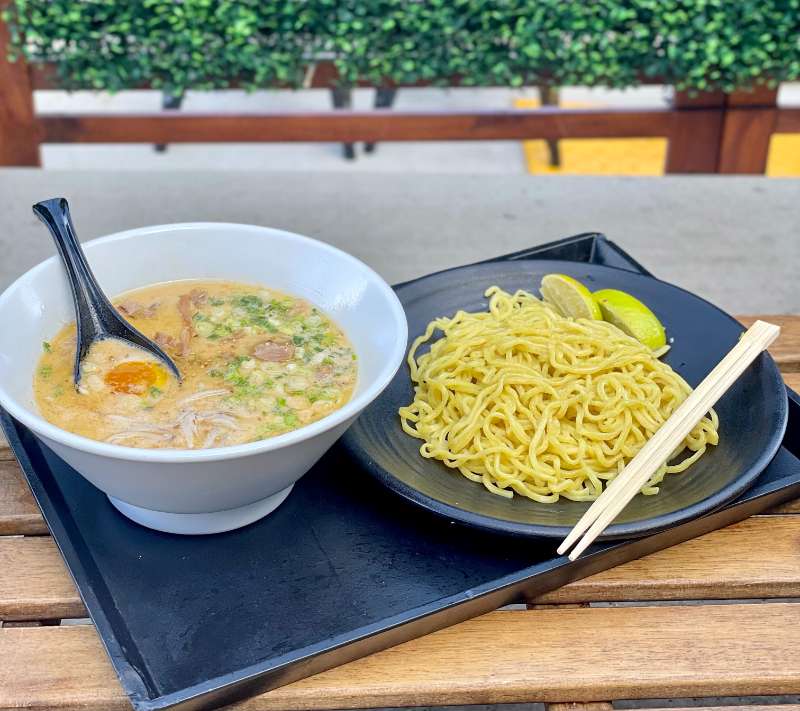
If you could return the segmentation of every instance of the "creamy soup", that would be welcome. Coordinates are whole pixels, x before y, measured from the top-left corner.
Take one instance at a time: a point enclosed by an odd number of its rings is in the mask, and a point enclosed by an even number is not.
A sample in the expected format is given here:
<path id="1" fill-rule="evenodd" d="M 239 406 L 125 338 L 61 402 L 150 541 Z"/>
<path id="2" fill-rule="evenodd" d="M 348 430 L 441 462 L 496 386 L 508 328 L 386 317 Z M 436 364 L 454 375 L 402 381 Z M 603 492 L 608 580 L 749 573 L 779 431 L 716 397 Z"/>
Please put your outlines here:
<path id="1" fill-rule="evenodd" d="M 270 289 L 231 282 L 194 280 L 157 284 L 126 293 L 114 300 L 114 305 L 137 329 L 161 345 L 176 363 L 184 379 L 180 384 L 154 357 L 113 338 L 95 344 L 84 361 L 78 389 L 72 381 L 76 342 L 76 324 L 68 325 L 45 344 L 34 378 L 35 399 L 44 418 L 73 433 L 110 443 L 145 448 L 211 448 L 256 441 L 299 428 L 340 408 L 351 396 L 357 376 L 356 355 L 338 325 L 307 301 Z"/>

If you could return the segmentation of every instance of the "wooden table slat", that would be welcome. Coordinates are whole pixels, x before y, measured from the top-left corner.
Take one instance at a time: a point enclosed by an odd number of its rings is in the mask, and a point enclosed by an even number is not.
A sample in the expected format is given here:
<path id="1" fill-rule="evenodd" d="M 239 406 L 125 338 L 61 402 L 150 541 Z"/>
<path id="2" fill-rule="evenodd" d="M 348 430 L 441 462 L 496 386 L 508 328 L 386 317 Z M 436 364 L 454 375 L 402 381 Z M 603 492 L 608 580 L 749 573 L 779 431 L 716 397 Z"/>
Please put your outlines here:
<path id="1" fill-rule="evenodd" d="M 609 702 L 593 702 L 579 703 L 571 702 L 569 703 L 552 703 L 546 704 L 546 711 L 613 711 L 613 705 Z"/>
<path id="2" fill-rule="evenodd" d="M 781 334 L 778 339 L 769 350 L 776 362 L 784 373 L 800 372 L 800 315 L 765 315 L 761 316 L 739 316 L 738 318 L 744 325 L 749 326 L 757 319 L 762 319 L 776 324 L 781 327 Z"/>
<path id="3" fill-rule="evenodd" d="M 537 599 L 536 603 L 561 604 L 612 601 L 800 597 L 800 516 L 770 516 L 754 518 L 564 586 Z M 0 619 L 15 620 L 84 617 L 86 612 L 53 541 L 48 537 L 0 538 L 0 568 L 3 572 L 0 588 Z"/>
<path id="4" fill-rule="evenodd" d="M 554 702 L 725 695 L 792 694 L 800 692 L 800 654 L 796 654 L 798 605 L 782 603 L 764 604 L 563 609 L 495 612 L 322 673 L 233 706 L 238 711 L 262 711 L 278 709 L 331 709 L 415 705 L 466 704 L 546 701 Z M 110 711 L 129 708 L 94 630 L 88 627 L 46 627 L 27 629 L 0 629 L 0 656 L 4 661 L 0 691 L 0 709 L 24 708 L 74 709 Z"/>
<path id="5" fill-rule="evenodd" d="M 27 537 L 18 538 L 0 538 L 0 569 L 3 573 L 0 583 L 0 620 L 26 620 L 85 617 L 87 613 L 70 575 L 52 538 L 48 536 Z"/>
<path id="6" fill-rule="evenodd" d="M 32 494 L 16 461 L 9 459 L 4 460 L 0 457 L 0 536 L 7 535 L 21 535 L 46 534 L 48 530 Z"/>
<path id="7" fill-rule="evenodd" d="M 732 599 L 786 597 L 800 597 L 800 516 L 771 516 L 752 518 L 572 583 L 537 598 L 536 603 L 573 603 L 607 601 L 631 601 L 697 599 Z"/>

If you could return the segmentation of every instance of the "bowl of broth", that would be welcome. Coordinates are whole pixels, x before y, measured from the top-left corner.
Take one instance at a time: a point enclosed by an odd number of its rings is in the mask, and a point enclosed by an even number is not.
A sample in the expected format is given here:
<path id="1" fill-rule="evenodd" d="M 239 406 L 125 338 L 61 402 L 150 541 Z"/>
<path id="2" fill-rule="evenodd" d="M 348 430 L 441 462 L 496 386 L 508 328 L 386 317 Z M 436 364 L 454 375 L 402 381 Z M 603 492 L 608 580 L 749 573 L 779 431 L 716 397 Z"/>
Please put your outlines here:
<path id="1" fill-rule="evenodd" d="M 75 325 L 71 295 L 59 261 L 54 256 L 30 270 L 0 295 L 0 406 L 33 431 L 46 445 L 102 491 L 120 512 L 142 525 L 171 533 L 202 534 L 231 530 L 260 519 L 281 504 L 293 487 L 391 380 L 402 362 L 407 342 L 406 316 L 392 288 L 363 262 L 327 244 L 282 230 L 237 224 L 191 223 L 139 228 L 88 242 L 82 245 L 98 281 L 122 315 L 141 332 L 158 342 L 177 364 L 183 376 L 180 383 L 146 352 L 111 338 L 95 344 L 84 361 L 79 386 L 71 381 L 75 354 Z"/>

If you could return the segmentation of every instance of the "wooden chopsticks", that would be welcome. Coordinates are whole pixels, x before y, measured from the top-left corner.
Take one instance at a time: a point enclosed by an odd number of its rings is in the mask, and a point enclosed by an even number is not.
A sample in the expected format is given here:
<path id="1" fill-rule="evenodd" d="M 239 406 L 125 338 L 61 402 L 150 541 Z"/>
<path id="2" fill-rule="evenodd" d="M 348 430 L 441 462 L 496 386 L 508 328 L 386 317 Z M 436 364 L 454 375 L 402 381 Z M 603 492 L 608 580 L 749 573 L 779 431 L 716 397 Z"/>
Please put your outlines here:
<path id="1" fill-rule="evenodd" d="M 643 487 L 660 465 L 664 463 L 702 418 L 762 351 L 766 349 L 780 334 L 779 326 L 758 320 L 742 336 L 740 340 L 667 420 L 593 503 L 557 549 L 558 554 L 563 554 L 577 542 L 569 557 L 573 561 L 596 539 Z"/>

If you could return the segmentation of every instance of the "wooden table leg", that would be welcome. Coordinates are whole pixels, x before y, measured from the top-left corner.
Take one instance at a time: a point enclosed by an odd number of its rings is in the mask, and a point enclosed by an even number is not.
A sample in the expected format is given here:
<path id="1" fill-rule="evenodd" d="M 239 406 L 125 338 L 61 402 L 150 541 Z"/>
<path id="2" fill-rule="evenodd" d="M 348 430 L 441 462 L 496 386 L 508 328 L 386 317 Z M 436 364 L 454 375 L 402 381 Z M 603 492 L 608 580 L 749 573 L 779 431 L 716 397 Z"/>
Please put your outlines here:
<path id="1" fill-rule="evenodd" d="M 181 108 L 183 101 L 183 95 L 173 95 L 165 93 L 162 97 L 162 110 L 178 110 Z M 157 152 L 164 152 L 167 150 L 168 144 L 162 143 L 160 144 L 154 144 L 154 150 Z"/>
<path id="2" fill-rule="evenodd" d="M 560 101 L 559 88 L 546 84 L 539 87 L 540 99 L 541 106 L 558 106 Z M 561 157 L 558 139 L 548 139 L 546 142 L 548 149 L 550 166 L 557 168 L 561 166 Z"/>
<path id="3" fill-rule="evenodd" d="M 350 109 L 352 105 L 352 91 L 350 87 L 335 86 L 331 90 L 332 101 L 335 109 Z M 343 155 L 348 160 L 355 160 L 355 143 L 343 143 Z"/>
<path id="4" fill-rule="evenodd" d="M 377 87 L 376 90 L 374 102 L 374 108 L 378 109 L 391 108 L 395 100 L 397 93 L 397 87 Z M 373 142 L 367 142 L 364 146 L 365 153 L 374 153 L 377 144 Z"/>

